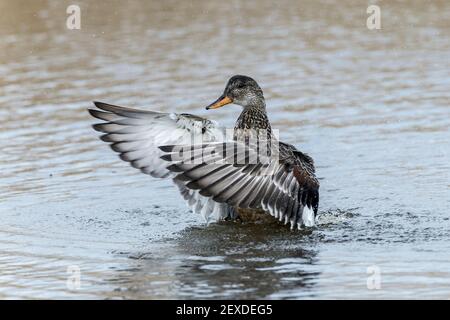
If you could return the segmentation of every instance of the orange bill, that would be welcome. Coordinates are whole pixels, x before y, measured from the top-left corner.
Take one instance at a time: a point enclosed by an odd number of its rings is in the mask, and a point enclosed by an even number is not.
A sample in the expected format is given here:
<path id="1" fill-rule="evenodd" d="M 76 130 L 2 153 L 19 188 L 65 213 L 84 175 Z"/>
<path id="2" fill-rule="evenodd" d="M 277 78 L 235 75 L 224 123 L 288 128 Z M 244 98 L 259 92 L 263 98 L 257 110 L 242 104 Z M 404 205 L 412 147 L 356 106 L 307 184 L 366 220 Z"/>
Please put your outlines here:
<path id="1" fill-rule="evenodd" d="M 221 96 L 221 97 L 205 108 L 208 110 L 211 109 L 216 109 L 228 104 L 232 103 L 234 101 L 228 97 L 224 95 Z"/>

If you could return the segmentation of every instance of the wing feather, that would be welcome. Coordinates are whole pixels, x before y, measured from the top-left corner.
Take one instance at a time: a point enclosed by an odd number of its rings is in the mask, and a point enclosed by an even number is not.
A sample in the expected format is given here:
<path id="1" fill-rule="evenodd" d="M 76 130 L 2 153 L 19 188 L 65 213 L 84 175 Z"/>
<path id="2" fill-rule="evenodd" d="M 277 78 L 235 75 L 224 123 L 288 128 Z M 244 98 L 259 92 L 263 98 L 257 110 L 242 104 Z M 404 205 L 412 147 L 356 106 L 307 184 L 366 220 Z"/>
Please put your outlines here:
<path id="1" fill-rule="evenodd" d="M 92 128 L 105 134 L 100 137 L 104 141 L 110 143 L 111 148 L 118 153 L 121 159 L 128 162 L 134 167 L 149 175 L 162 178 L 175 175 L 167 168 L 167 163 L 160 158 L 164 153 L 157 147 L 166 144 L 184 144 L 192 140 L 197 141 L 216 141 L 222 139 L 219 133 L 224 130 L 215 123 L 209 120 L 188 114 L 173 114 L 140 110 L 116 106 L 100 102 L 93 102 L 98 109 L 89 109 L 90 115 L 104 122 L 95 124 Z"/>
<path id="2" fill-rule="evenodd" d="M 165 154 L 158 147 L 162 145 L 169 145 L 185 144 L 191 141 L 221 141 L 224 137 L 222 128 L 215 122 L 199 117 L 187 114 L 164 113 L 152 111 L 139 110 L 112 105 L 100 102 L 93 102 L 98 109 L 88 109 L 90 114 L 103 122 L 92 125 L 94 129 L 103 133 L 100 140 L 110 143 L 112 150 L 119 153 L 119 157 L 144 173 L 159 178 L 175 177 L 179 172 L 167 169 L 168 163 L 160 157 Z M 189 207 L 195 212 L 200 213 L 208 222 L 211 218 L 218 219 L 225 218 L 234 213 L 226 204 L 218 203 L 207 197 L 200 195 L 199 191 L 191 190 L 185 186 L 181 180 L 173 180 L 177 186 L 182 196 L 187 202 Z M 184 165 L 183 170 L 190 170 L 199 165 Z"/>
<path id="3" fill-rule="evenodd" d="M 303 154 L 297 153 L 291 145 L 280 145 L 281 160 L 277 162 L 271 162 L 265 167 L 260 164 L 250 164 L 246 163 L 252 153 L 251 147 L 237 141 L 204 146 L 195 146 L 200 149 L 217 148 L 215 155 L 221 155 L 221 160 L 227 160 L 221 162 L 220 171 L 216 164 L 206 164 L 196 169 L 183 171 L 185 165 L 182 160 L 177 164 L 168 167 L 172 170 L 182 171 L 182 175 L 188 180 L 186 187 L 199 190 L 200 195 L 211 198 L 215 201 L 227 204 L 234 207 L 256 209 L 261 208 L 284 223 L 290 223 L 291 228 L 299 227 L 305 221 L 302 217 L 305 208 L 312 210 L 316 213 L 318 204 L 318 191 L 319 185 L 314 173 L 311 160 Z M 231 159 L 245 159 L 244 163 L 233 163 Z M 164 147 L 169 153 L 174 148 Z M 229 153 L 230 149 L 235 151 L 236 156 Z"/>

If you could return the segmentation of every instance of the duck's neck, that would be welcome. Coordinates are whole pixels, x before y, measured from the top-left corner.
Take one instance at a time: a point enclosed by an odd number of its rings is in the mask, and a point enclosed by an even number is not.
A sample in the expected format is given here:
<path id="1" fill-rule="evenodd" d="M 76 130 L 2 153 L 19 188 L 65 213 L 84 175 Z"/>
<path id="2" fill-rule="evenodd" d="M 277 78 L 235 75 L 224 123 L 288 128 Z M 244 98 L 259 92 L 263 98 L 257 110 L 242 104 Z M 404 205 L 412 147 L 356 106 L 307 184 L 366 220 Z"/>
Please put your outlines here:
<path id="1" fill-rule="evenodd" d="M 246 106 L 241 113 L 236 122 L 234 129 L 234 140 L 246 140 L 255 136 L 265 139 L 270 139 L 272 133 L 270 123 L 266 111 L 264 102 L 263 104 L 253 105 Z"/>
<path id="2" fill-rule="evenodd" d="M 257 104 L 249 105 L 245 106 L 242 111 L 236 122 L 234 129 L 236 130 L 241 129 L 264 129 L 271 130 L 270 125 L 268 117 L 266 112 L 265 103 L 262 101 Z"/>

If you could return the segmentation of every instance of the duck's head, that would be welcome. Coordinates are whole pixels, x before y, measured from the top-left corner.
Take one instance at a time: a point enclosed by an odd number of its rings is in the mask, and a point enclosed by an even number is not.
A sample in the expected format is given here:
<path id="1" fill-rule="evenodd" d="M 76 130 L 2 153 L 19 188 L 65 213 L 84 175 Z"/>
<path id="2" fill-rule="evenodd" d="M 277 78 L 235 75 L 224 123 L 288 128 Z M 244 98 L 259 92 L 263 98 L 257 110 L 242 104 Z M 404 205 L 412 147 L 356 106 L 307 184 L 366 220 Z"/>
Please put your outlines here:
<path id="1" fill-rule="evenodd" d="M 215 101 L 206 107 L 207 110 L 212 109 L 216 109 L 231 103 L 239 105 L 245 108 L 250 106 L 255 107 L 260 107 L 264 108 L 265 106 L 264 98 L 262 90 L 259 86 L 255 80 L 247 76 L 241 75 L 236 75 L 231 77 L 228 82 L 222 95 Z"/>

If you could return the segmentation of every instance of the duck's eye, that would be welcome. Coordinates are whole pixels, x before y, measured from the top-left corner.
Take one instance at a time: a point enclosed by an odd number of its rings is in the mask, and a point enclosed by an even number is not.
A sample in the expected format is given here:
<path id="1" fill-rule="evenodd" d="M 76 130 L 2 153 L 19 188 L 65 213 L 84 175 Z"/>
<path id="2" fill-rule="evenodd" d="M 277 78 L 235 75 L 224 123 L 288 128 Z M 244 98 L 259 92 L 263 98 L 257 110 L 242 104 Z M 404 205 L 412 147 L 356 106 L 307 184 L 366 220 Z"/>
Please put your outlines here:
<path id="1" fill-rule="evenodd" d="M 235 87 L 238 89 L 242 89 L 246 86 L 243 84 L 239 84 Z"/>

